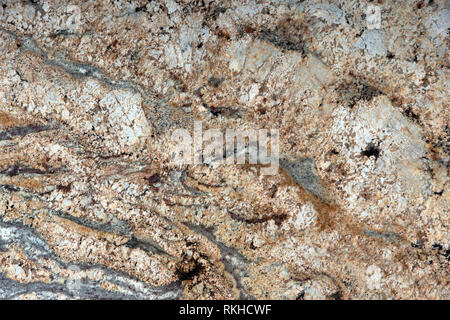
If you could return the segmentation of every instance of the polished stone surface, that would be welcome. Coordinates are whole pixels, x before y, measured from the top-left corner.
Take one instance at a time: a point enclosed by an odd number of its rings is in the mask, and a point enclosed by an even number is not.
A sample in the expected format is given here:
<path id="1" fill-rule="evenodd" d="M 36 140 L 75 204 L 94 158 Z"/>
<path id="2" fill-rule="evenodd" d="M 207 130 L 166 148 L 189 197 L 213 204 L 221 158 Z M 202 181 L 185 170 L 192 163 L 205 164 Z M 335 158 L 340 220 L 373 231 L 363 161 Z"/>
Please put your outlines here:
<path id="1" fill-rule="evenodd" d="M 450 8 L 447 1 L 253 1 L 122 0 L 114 1 L 11 1 L 0 6 L 0 299 L 449 299 L 449 126 L 450 120 L 448 87 Z M 204 129 L 279 129 L 279 173 L 261 176 L 260 165 L 216 164 L 172 166 L 172 133 L 179 128 L 193 131 L 194 121 L 201 121 Z"/>

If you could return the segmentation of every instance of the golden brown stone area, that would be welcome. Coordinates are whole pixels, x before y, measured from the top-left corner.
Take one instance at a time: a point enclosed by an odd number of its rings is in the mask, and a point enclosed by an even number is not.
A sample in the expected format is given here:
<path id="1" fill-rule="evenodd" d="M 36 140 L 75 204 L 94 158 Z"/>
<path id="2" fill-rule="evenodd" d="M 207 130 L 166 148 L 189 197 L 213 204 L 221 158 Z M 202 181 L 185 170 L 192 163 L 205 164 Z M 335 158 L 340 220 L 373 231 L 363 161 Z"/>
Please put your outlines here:
<path id="1" fill-rule="evenodd" d="M 449 198 L 450 115 L 448 90 L 450 8 L 446 0 L 382 1 L 272 1 L 102 0 L 98 1 L 10 0 L 0 5 L 0 299 L 449 299 Z M 172 165 L 172 132 L 182 127 L 192 133 L 195 121 L 201 121 L 204 129 L 279 129 L 279 169 L 276 175 L 261 175 L 261 164 L 231 165 L 211 163 Z M 366 9 L 370 5 L 379 9 L 379 19 Z"/>

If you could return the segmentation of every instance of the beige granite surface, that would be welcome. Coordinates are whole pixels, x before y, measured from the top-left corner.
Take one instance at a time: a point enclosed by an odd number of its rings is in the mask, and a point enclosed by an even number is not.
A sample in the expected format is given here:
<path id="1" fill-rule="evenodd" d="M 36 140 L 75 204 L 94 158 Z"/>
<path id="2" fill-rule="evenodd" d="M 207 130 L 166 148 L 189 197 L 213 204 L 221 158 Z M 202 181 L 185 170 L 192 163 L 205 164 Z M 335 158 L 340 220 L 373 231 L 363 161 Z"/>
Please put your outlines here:
<path id="1" fill-rule="evenodd" d="M 449 299 L 449 222 L 449 157 L 450 153 L 449 64 L 450 3 L 444 0 L 396 1 L 255 1 L 119 0 L 115 1 L 1 0 L 0 11 L 0 299 Z M 173 165 L 171 136 L 179 127 L 193 132 L 194 121 L 201 121 L 204 129 L 279 129 L 279 169 L 276 175 L 261 175 L 260 165 L 219 164 Z"/>

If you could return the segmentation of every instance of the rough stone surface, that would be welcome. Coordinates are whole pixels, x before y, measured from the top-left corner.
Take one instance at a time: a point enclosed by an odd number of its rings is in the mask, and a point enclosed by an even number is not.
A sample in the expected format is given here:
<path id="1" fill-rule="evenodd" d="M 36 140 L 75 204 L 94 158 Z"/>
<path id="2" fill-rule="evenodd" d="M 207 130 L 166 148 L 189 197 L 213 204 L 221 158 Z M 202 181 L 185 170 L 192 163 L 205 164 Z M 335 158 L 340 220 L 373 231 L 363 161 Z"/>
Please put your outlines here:
<path id="1" fill-rule="evenodd" d="M 0 299 L 445 299 L 449 299 L 449 198 L 449 50 L 450 6 L 446 0 L 394 1 L 210 1 L 164 0 L 71 1 L 49 0 L 23 1 L 10 0 L 0 5 Z M 172 132 L 179 127 L 193 131 L 194 120 L 203 122 L 203 128 L 277 128 L 280 134 L 280 169 L 277 175 L 260 176 L 257 165 L 170 165 Z M 367 5 L 377 5 L 381 14 L 380 28 L 367 28 Z"/>

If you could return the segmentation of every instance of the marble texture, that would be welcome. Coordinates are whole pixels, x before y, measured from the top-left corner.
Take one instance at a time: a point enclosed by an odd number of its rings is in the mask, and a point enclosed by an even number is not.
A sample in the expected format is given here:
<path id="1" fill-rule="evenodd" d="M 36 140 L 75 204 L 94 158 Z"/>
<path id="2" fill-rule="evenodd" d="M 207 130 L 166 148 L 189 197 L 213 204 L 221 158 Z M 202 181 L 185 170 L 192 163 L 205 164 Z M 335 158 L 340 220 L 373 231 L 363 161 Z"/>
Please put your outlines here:
<path id="1" fill-rule="evenodd" d="M 449 153 L 449 53 L 450 3 L 444 0 L 385 1 L 246 1 L 128 0 L 109 1 L 1 0 L 0 16 L 0 299 L 449 299 Z M 278 174 L 262 176 L 255 165 L 171 165 L 171 135 L 177 127 L 192 131 L 194 121 L 202 121 L 204 128 L 278 128 L 280 135 L 280 166 Z M 380 9 L 380 27 L 367 26 L 369 4 Z"/>

